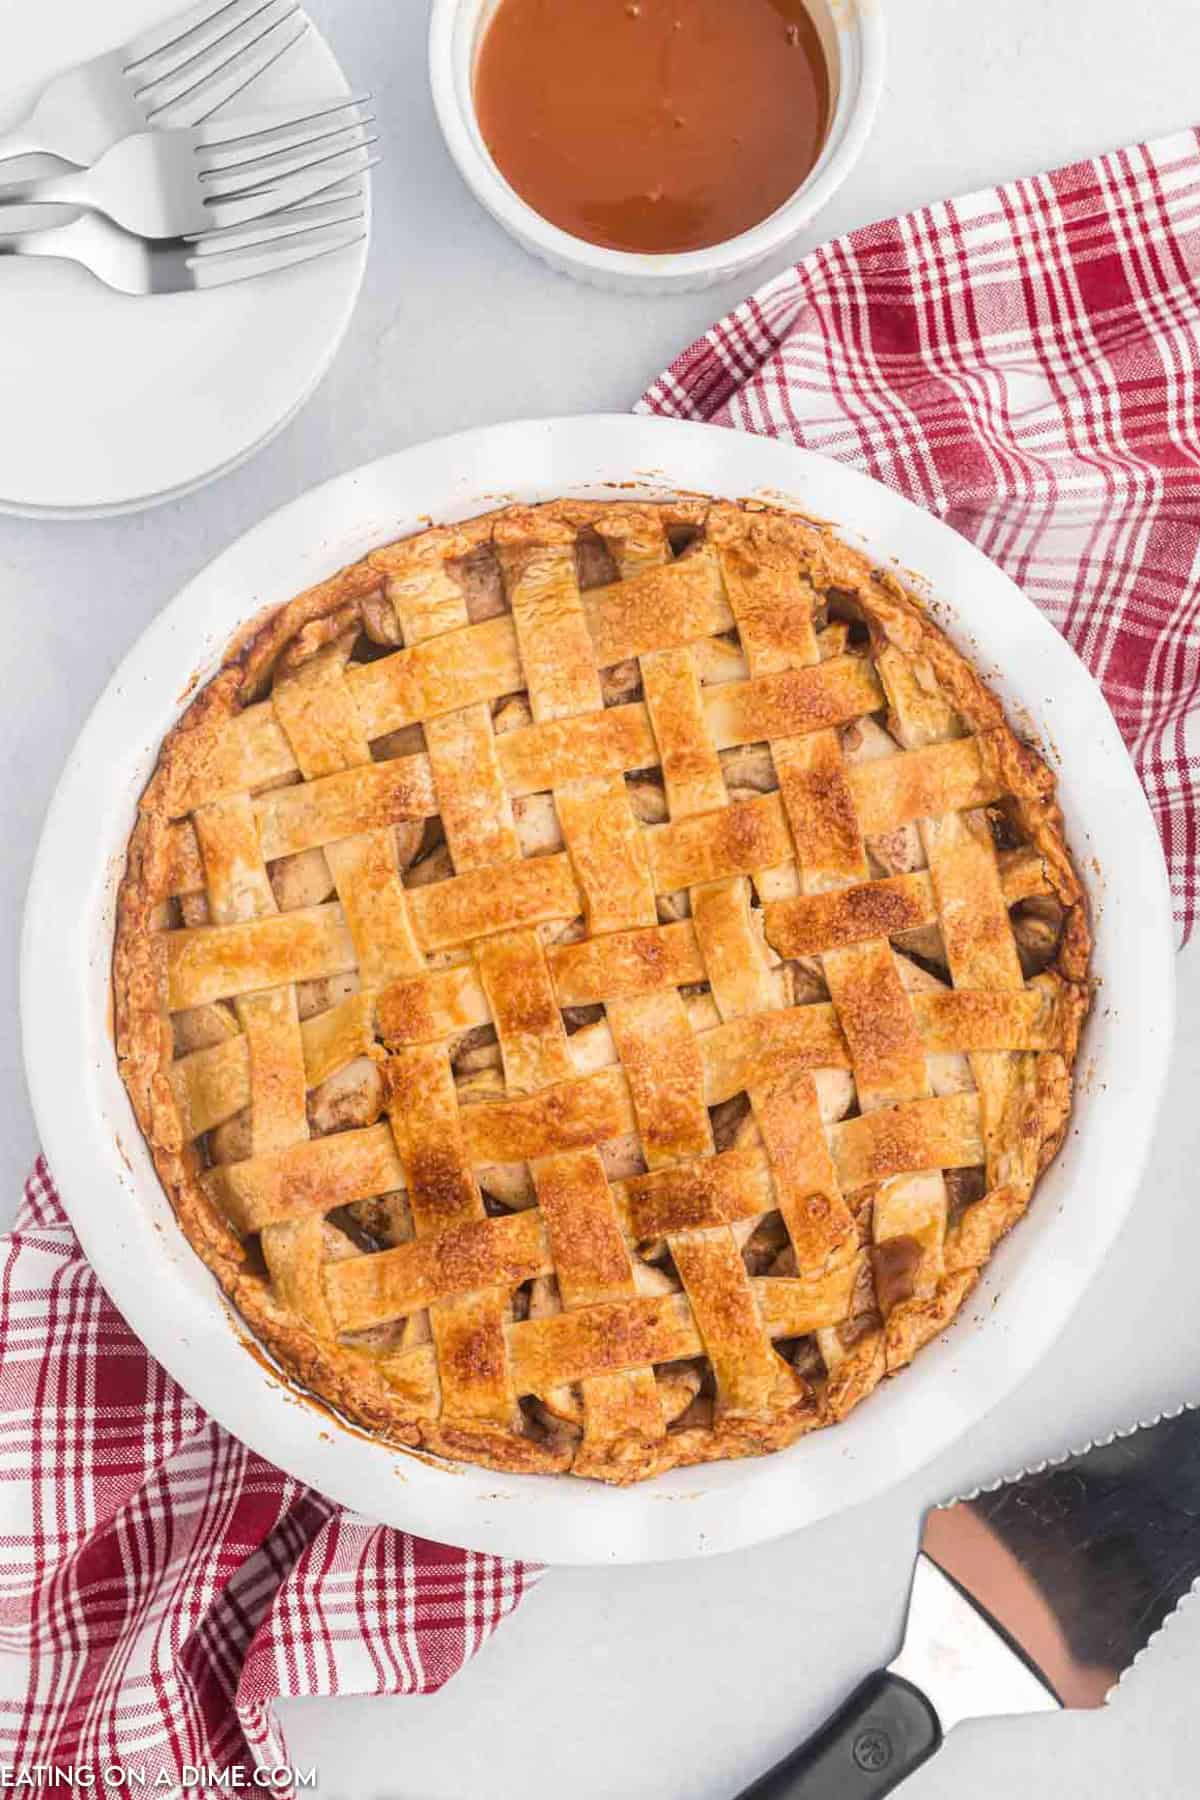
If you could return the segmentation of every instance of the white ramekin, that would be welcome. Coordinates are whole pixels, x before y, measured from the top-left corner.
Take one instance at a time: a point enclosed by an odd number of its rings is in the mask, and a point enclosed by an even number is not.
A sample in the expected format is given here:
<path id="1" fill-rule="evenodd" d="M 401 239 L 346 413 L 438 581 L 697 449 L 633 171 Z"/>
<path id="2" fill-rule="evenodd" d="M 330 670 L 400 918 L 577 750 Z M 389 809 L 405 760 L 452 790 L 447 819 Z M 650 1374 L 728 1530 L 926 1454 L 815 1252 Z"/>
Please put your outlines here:
<path id="1" fill-rule="evenodd" d="M 478 127 L 473 98 L 473 69 L 480 40 L 498 0 L 433 0 L 430 30 L 430 78 L 436 112 L 452 157 L 479 202 L 529 251 L 557 269 L 598 286 L 626 292 L 657 293 L 706 288 L 754 265 L 786 243 L 825 205 L 850 172 L 868 137 L 882 86 L 885 36 L 880 0 L 805 0 L 820 35 L 830 70 L 833 117 L 822 153 L 810 174 L 788 201 L 755 227 L 720 244 L 692 252 L 663 255 L 624 253 L 591 244 L 546 221 L 513 190 L 492 160 Z"/>

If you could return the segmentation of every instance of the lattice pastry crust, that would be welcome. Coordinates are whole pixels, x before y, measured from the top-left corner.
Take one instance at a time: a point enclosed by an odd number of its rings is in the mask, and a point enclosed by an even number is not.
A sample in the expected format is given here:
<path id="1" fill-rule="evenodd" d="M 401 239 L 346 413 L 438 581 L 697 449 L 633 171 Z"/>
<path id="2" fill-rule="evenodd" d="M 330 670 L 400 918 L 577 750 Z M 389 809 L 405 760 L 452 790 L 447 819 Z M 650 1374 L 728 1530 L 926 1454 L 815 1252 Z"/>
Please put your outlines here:
<path id="1" fill-rule="evenodd" d="M 1063 1137 L 1087 989 L 1088 925 L 1046 766 L 1010 730 L 996 699 L 909 592 L 828 533 L 790 515 L 724 503 L 558 504 L 506 510 L 387 546 L 248 628 L 164 744 L 129 844 L 113 964 L 119 1059 L 136 1112 L 187 1236 L 282 1367 L 350 1418 L 401 1443 L 499 1467 L 634 1481 L 679 1464 L 773 1450 L 845 1413 L 951 1320 Z"/>

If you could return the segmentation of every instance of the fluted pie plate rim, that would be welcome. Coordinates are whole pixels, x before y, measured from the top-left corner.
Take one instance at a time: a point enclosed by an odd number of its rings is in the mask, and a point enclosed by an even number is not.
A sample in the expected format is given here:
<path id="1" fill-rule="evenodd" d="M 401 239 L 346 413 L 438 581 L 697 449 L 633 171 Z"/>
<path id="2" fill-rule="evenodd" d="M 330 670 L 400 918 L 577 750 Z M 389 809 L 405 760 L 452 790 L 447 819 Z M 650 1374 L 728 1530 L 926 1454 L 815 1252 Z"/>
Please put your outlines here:
<path id="1" fill-rule="evenodd" d="M 449 1543 L 553 1563 L 640 1562 L 704 1555 L 761 1542 L 882 1493 L 945 1449 L 1030 1374 L 1063 1327 L 1126 1217 L 1151 1143 L 1170 1053 L 1174 985 L 1170 901 L 1158 838 L 1143 793 L 1100 691 L 1061 637 L 1000 570 L 949 528 L 864 476 L 794 447 L 706 426 L 620 415 L 489 426 L 398 452 L 319 486 L 264 520 L 213 560 L 161 613 L 116 672 L 79 737 L 47 816 L 27 899 L 22 952 L 22 1016 L 28 1081 L 44 1147 L 75 1229 L 107 1292 L 152 1353 L 205 1410 L 270 1461 L 362 1513 Z M 1056 772 L 1071 850 L 1089 888 L 1101 998 L 1084 1032 L 1071 1128 L 1024 1221 L 999 1247 L 953 1328 L 833 1430 L 805 1437 L 775 1455 L 671 1471 L 628 1490 L 416 1458 L 337 1422 L 247 1347 L 247 1335 L 180 1231 L 131 1113 L 113 1053 L 108 995 L 115 894 L 136 802 L 162 738 L 237 626 L 371 549 L 428 523 L 460 520 L 514 499 L 660 497 L 667 492 L 762 498 L 824 520 L 929 593 L 938 620 L 996 690 L 1019 732 L 1037 735 Z"/>

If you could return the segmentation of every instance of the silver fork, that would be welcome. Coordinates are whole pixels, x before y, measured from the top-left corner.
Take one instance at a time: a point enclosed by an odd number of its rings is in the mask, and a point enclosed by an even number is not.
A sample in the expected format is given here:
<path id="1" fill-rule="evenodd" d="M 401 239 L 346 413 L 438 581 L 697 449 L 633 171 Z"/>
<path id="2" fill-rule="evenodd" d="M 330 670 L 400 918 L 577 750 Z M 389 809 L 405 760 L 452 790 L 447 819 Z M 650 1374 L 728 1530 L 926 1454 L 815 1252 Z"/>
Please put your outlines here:
<path id="1" fill-rule="evenodd" d="M 0 184 L 0 206 L 63 203 L 99 210 L 127 230 L 152 238 L 188 237 L 216 228 L 240 225 L 309 198 L 352 177 L 361 176 L 372 163 L 367 151 L 376 138 L 365 134 L 373 116 L 362 116 L 358 100 L 316 106 L 312 101 L 251 119 L 190 129 L 141 132 L 114 145 L 92 168 L 23 182 Z"/>
<path id="2" fill-rule="evenodd" d="M 275 63 L 309 28 L 296 0 L 206 0 L 114 49 L 53 78 L 25 119 L 0 136 L 0 158 L 38 153 L 51 154 L 81 166 L 89 165 L 120 139 L 151 127 L 199 125 Z"/>
<path id="3" fill-rule="evenodd" d="M 99 214 L 82 214 L 70 223 L 38 227 L 38 217 L 62 210 L 48 206 L 29 209 L 31 228 L 0 235 L 0 255 L 49 257 L 79 262 L 114 290 L 135 295 L 177 293 L 223 286 L 311 261 L 361 242 L 365 234 L 365 205 L 361 193 L 313 203 L 261 220 L 252 226 L 213 232 L 193 241 L 173 240 L 151 242 L 126 231 Z"/>

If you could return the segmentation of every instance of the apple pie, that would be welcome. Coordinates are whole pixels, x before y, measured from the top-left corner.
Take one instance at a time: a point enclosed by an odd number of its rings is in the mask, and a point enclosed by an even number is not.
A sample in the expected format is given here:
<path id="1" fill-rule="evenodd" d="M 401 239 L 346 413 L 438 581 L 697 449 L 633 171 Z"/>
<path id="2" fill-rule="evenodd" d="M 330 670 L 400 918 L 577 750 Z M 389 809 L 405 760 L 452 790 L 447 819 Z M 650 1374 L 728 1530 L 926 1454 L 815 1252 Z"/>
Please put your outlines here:
<path id="1" fill-rule="evenodd" d="M 901 582 L 821 527 L 774 509 L 694 500 L 516 506 L 389 544 L 245 628 L 162 746 L 129 842 L 113 959 L 118 1056 L 133 1106 L 183 1230 L 271 1357 L 312 1395 L 387 1441 L 494 1467 L 632 1482 L 680 1465 L 775 1450 L 845 1414 L 952 1321 L 997 1242 L 1021 1216 L 1067 1125 L 1078 1034 L 1088 1003 L 1089 927 L 1048 767 L 1014 732 L 981 677 Z"/>

